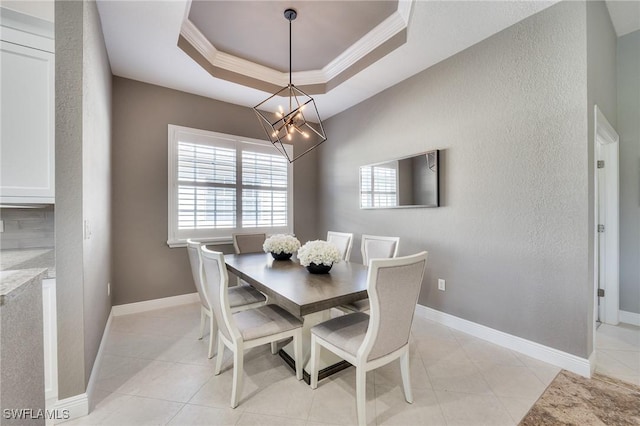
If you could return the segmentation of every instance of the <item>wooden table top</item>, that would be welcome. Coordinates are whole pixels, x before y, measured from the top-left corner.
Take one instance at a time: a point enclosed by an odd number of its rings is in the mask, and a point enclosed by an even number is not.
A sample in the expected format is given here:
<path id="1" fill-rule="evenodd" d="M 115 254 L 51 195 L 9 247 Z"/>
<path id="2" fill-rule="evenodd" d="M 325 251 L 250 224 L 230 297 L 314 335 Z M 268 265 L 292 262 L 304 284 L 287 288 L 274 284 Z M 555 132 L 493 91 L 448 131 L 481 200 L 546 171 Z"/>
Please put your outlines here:
<path id="1" fill-rule="evenodd" d="M 284 261 L 276 261 L 268 253 L 250 253 L 252 254 L 225 255 L 225 261 L 228 270 L 267 295 L 273 303 L 277 304 L 298 317 L 321 311 L 347 303 L 351 303 L 368 297 L 366 289 L 367 279 L 367 269 L 365 265 L 348 262 L 342 262 L 334 264 L 329 274 L 311 274 L 294 258 Z"/>

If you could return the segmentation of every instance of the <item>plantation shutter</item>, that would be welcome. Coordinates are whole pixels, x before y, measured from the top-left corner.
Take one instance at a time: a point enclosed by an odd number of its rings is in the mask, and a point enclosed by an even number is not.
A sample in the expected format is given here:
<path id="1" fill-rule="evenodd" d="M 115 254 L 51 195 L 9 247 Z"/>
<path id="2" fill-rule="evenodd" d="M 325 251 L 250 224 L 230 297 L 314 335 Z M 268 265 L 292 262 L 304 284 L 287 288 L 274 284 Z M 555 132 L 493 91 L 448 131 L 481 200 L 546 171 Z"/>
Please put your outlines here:
<path id="1" fill-rule="evenodd" d="M 278 153 L 273 154 L 264 152 L 258 149 L 247 148 L 242 150 L 242 228 L 281 227 L 287 226 L 288 198 L 288 161 Z"/>
<path id="2" fill-rule="evenodd" d="M 236 148 L 228 148 L 184 142 L 178 142 L 178 229 L 203 229 L 236 228 Z"/>

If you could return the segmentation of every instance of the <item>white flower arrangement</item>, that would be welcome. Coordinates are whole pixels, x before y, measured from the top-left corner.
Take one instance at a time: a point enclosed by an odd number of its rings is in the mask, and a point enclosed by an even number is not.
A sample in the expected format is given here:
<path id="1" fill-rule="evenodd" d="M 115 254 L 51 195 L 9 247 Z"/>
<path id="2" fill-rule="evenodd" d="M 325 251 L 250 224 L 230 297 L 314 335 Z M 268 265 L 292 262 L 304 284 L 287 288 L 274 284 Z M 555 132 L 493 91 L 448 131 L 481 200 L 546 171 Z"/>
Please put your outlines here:
<path id="1" fill-rule="evenodd" d="M 338 249 L 332 244 L 322 240 L 316 240 L 305 243 L 298 251 L 298 255 L 297 256 L 302 266 L 308 266 L 312 263 L 318 265 L 323 264 L 330 267 L 334 263 L 338 263 L 341 259 L 341 255 Z"/>
<path id="2" fill-rule="evenodd" d="M 263 245 L 263 250 L 267 253 L 271 252 L 276 254 L 283 253 L 292 254 L 296 252 L 300 247 L 300 241 L 295 237 L 291 235 L 277 234 L 271 236 L 266 239 Z"/>

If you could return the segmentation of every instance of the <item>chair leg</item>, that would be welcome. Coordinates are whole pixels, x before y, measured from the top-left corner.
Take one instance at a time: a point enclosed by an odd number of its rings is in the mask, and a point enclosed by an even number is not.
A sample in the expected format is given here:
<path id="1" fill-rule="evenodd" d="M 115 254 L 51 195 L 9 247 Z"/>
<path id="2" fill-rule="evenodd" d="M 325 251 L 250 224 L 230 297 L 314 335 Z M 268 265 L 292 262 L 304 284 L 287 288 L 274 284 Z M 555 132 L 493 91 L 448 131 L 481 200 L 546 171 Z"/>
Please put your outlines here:
<path id="1" fill-rule="evenodd" d="M 296 333 L 293 338 L 294 342 L 294 353 L 296 372 L 296 377 L 299 381 L 303 379 L 303 369 L 302 344 L 302 334 L 300 328 Z"/>
<path id="2" fill-rule="evenodd" d="M 219 340 L 217 337 L 217 332 L 215 331 L 217 324 L 215 324 L 215 320 L 212 313 L 211 317 L 209 319 L 209 328 L 210 340 L 209 345 L 208 358 L 210 359 L 214 356 L 213 352 L 214 342 L 215 340 Z"/>
<path id="3" fill-rule="evenodd" d="M 206 315 L 204 310 L 202 306 L 201 307 L 201 313 L 200 318 L 201 316 L 199 340 L 202 340 L 204 335 L 205 321 L 205 317 Z"/>
<path id="4" fill-rule="evenodd" d="M 318 384 L 319 357 L 320 353 L 320 346 L 317 342 L 316 337 L 313 333 L 311 336 L 311 343 L 310 366 L 310 385 L 312 389 L 316 389 Z"/>
<path id="5" fill-rule="evenodd" d="M 277 346 L 278 348 L 278 346 L 276 341 L 272 341 L 274 342 L 271 342 L 271 351 L 272 355 L 276 355 L 278 352 Z"/>
<path id="6" fill-rule="evenodd" d="M 221 370 L 222 363 L 224 355 L 224 343 L 220 337 L 218 335 L 217 340 L 217 350 L 215 367 L 214 372 L 215 375 L 219 375 Z"/>
<path id="7" fill-rule="evenodd" d="M 356 398 L 358 425 L 361 426 L 366 426 L 366 410 L 365 412 L 366 404 L 366 370 L 360 366 L 360 368 L 356 366 Z"/>
<path id="8" fill-rule="evenodd" d="M 244 352 L 242 347 L 236 347 L 234 353 L 233 377 L 233 381 L 231 401 L 231 408 L 236 408 L 238 405 L 242 390 L 243 378 L 243 352 Z"/>
<path id="9" fill-rule="evenodd" d="M 410 379 L 410 367 L 409 350 L 407 350 L 400 358 L 401 375 L 402 377 L 405 399 L 409 403 L 413 403 L 413 399 L 411 386 Z"/>

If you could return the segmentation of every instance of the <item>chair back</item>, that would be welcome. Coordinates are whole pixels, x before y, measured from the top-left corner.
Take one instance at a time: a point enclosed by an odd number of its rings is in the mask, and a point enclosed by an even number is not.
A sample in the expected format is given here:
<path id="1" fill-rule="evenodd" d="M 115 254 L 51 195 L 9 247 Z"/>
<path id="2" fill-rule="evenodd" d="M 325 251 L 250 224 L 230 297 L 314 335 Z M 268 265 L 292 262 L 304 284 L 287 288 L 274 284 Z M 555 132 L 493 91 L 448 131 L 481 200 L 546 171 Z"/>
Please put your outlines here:
<path id="1" fill-rule="evenodd" d="M 352 247 L 353 239 L 353 233 L 345 233 L 330 231 L 328 231 L 327 236 L 327 241 L 337 247 L 341 254 L 343 261 L 349 261 Z"/>
<path id="2" fill-rule="evenodd" d="M 244 233 L 242 234 L 233 234 L 233 242 L 235 254 L 252 253 L 258 253 L 263 252 L 263 245 L 266 239 L 266 233 L 260 233 L 248 234 Z"/>
<path id="3" fill-rule="evenodd" d="M 188 239 L 187 242 L 187 250 L 193 278 L 202 306 L 206 309 L 210 311 L 210 305 L 205 291 L 202 284 L 201 275 L 202 262 L 200 252 L 201 243 Z"/>
<path id="4" fill-rule="evenodd" d="M 399 245 L 399 237 L 371 236 L 373 235 L 362 235 L 361 248 L 362 256 L 364 265 L 368 265 L 371 259 L 379 259 L 394 258 L 397 256 Z"/>
<path id="5" fill-rule="evenodd" d="M 211 308 L 216 319 L 219 330 L 228 341 L 233 342 L 237 340 L 240 334 L 233 320 L 230 309 L 228 297 L 228 276 L 224 259 L 224 255 L 220 252 L 211 251 L 203 245 L 200 250 L 203 266 L 203 270 L 202 278 L 203 286 L 210 302 Z"/>
<path id="6" fill-rule="evenodd" d="M 370 314 L 369 326 L 364 340 L 358 352 L 358 357 L 362 357 L 369 362 L 393 352 L 408 344 L 411 327 L 415 310 L 426 266 L 428 253 L 424 251 L 414 255 L 391 259 L 376 259 L 372 260 L 369 267 L 367 288 L 370 302 Z"/>

